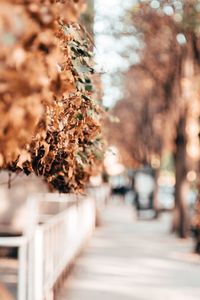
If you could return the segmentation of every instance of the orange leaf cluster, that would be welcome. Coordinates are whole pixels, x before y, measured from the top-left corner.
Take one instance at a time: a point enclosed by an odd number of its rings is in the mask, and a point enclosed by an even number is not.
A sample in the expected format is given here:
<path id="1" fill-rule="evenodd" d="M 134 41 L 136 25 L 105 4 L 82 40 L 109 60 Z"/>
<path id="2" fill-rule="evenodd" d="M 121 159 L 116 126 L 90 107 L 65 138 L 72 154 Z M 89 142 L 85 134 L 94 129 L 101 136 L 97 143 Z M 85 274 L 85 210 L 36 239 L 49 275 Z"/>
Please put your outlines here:
<path id="1" fill-rule="evenodd" d="M 63 192 L 67 192 L 81 189 L 87 181 L 89 177 L 100 166 L 103 150 L 103 143 L 101 135 L 101 119 L 102 111 L 95 98 L 95 92 L 91 77 L 94 71 L 92 64 L 92 45 L 90 40 L 83 28 L 74 22 L 84 7 L 84 1 L 74 1 L 70 0 L 60 1 L 41 0 L 33 1 L 4 1 L 1 5 L 0 14 L 1 18 L 0 29 L 1 37 L 0 66 L 1 70 L 0 81 L 0 92 L 1 96 L 0 111 L 3 121 L 0 126 L 0 162 L 2 167 L 11 169 L 13 171 L 23 170 L 27 174 L 33 172 L 44 177 L 51 187 Z"/>

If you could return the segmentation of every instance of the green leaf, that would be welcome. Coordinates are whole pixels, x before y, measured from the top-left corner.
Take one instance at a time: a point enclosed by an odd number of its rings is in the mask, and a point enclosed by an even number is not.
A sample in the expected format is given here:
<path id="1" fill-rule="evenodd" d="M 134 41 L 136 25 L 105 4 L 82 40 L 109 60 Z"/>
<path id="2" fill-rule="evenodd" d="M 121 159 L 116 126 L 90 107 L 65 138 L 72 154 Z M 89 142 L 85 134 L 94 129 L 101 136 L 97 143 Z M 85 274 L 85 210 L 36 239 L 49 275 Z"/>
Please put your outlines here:
<path id="1" fill-rule="evenodd" d="M 84 118 L 82 114 L 80 113 L 79 112 L 76 116 L 76 119 L 80 121 L 82 121 Z"/>

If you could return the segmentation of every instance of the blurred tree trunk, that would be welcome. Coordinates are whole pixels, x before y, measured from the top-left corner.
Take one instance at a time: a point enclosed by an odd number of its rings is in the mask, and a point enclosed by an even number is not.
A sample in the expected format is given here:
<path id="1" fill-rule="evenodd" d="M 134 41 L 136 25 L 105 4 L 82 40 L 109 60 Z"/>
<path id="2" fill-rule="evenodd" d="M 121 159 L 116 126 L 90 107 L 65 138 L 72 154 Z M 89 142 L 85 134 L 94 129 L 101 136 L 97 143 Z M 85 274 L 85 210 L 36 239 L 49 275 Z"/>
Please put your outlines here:
<path id="1" fill-rule="evenodd" d="M 196 231 L 194 232 L 195 236 L 195 249 L 194 249 L 196 253 L 200 254 L 200 161 L 198 166 L 197 173 L 197 192 L 198 190 L 196 205 L 195 210 L 196 208 L 195 221 L 194 228 L 192 228 Z M 200 115 L 199 118 L 199 131 L 198 135 L 199 139 L 199 147 L 200 145 Z"/>
<path id="2" fill-rule="evenodd" d="M 186 148 L 187 142 L 185 127 L 186 125 L 186 118 L 187 112 L 185 111 L 180 117 L 178 121 L 177 128 L 177 134 L 175 142 L 176 146 L 175 161 L 175 177 L 176 181 L 175 186 L 175 205 L 173 222 L 173 226 L 172 230 L 178 234 L 182 238 L 187 238 L 189 231 L 189 215 L 186 198 L 187 194 L 187 182 L 186 178 L 187 172 Z"/>
<path id="3" fill-rule="evenodd" d="M 194 96 L 191 90 L 195 87 L 191 83 L 196 80 L 195 77 L 195 70 L 199 72 L 199 64 L 196 46 L 197 44 L 197 38 L 192 31 L 188 30 L 185 34 L 187 38 L 187 46 L 184 54 L 184 51 L 183 53 L 181 70 L 182 68 L 182 77 L 179 81 L 186 79 L 187 83 L 185 82 L 181 87 L 181 97 L 185 104 L 181 107 L 180 105 L 180 113 L 176 128 L 175 151 L 175 177 L 176 181 L 175 186 L 175 208 L 174 215 L 173 230 L 182 238 L 188 237 L 189 233 L 190 226 L 189 209 L 187 204 L 188 184 L 187 179 L 188 165 L 189 159 L 186 149 L 188 142 L 188 135 L 186 132 L 186 126 L 188 123 L 188 116 L 191 105 L 191 100 Z M 185 9 L 188 9 L 187 4 Z"/>

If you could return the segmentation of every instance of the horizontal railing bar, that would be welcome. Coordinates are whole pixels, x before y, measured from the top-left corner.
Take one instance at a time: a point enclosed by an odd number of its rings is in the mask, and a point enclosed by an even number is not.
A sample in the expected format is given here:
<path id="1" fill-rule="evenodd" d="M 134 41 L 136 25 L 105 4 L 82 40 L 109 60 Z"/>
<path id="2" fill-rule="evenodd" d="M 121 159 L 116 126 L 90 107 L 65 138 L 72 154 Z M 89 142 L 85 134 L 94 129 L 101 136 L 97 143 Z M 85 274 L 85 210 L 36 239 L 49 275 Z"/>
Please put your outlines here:
<path id="1" fill-rule="evenodd" d="M 28 239 L 24 236 L 19 236 L 21 237 L 0 237 L 0 247 L 19 247 L 27 243 Z"/>

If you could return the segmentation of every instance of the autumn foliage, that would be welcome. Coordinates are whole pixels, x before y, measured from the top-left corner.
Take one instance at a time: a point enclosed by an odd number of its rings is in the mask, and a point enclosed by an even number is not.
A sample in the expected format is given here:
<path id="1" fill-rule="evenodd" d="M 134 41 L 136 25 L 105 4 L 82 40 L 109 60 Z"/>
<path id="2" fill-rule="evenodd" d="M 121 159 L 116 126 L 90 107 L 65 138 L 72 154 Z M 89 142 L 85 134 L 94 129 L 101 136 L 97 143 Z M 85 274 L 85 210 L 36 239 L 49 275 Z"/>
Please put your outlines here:
<path id="1" fill-rule="evenodd" d="M 174 158 L 175 176 L 175 215 L 173 228 L 182 237 L 186 237 L 189 231 L 189 217 L 187 207 L 186 190 L 189 184 L 187 175 L 190 170 L 194 170 L 199 178 L 199 147 L 197 123 L 200 111 L 199 101 L 200 57 L 200 39 L 199 30 L 200 26 L 199 11 L 199 1 L 193 0 L 189 1 L 159 1 L 151 2 L 139 0 L 132 13 L 132 23 L 141 46 L 138 52 L 139 62 L 131 67 L 125 75 L 125 89 L 126 93 L 123 100 L 118 102 L 114 108 L 114 114 L 120 118 L 121 122 L 115 126 L 111 125 L 111 138 L 123 151 L 128 153 L 129 165 L 132 160 L 141 165 L 149 164 L 158 167 L 164 151 L 172 152 Z M 190 129 L 194 123 L 195 133 Z M 192 143 L 192 151 L 189 150 Z"/>
<path id="2" fill-rule="evenodd" d="M 0 168 L 8 169 L 16 172 L 23 171 L 27 174 L 32 173 L 42 176 L 48 182 L 49 186 L 63 192 L 67 192 L 81 189 L 88 180 L 90 175 L 96 172 L 101 163 L 103 152 L 103 144 L 101 132 L 101 125 L 102 111 L 97 99 L 92 77 L 94 72 L 92 57 L 93 45 L 91 39 L 82 26 L 75 22 L 85 6 L 84 1 L 67 0 L 63 1 L 37 0 L 39 1 L 1 1 L 0 8 L 0 71 L 0 113 L 1 117 L 0 132 Z"/>

